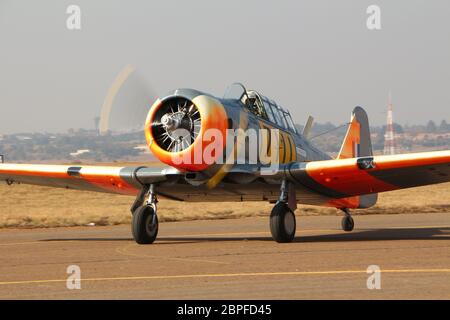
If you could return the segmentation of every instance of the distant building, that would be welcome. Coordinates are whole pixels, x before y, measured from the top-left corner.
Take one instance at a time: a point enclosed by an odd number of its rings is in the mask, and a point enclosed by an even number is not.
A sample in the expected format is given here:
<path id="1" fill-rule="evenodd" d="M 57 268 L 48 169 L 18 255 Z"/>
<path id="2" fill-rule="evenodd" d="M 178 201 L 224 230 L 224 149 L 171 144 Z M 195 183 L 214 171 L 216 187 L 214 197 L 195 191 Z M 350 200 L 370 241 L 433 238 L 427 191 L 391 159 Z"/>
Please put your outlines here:
<path id="1" fill-rule="evenodd" d="M 70 156 L 75 157 L 76 157 L 83 154 L 88 153 L 91 151 L 87 149 L 80 149 L 73 153 L 70 153 Z"/>
<path id="2" fill-rule="evenodd" d="M 137 145 L 139 146 L 135 146 L 133 149 L 140 151 L 138 152 L 146 153 L 150 153 L 150 150 L 148 146 L 146 145 Z"/>
<path id="3" fill-rule="evenodd" d="M 32 137 L 24 136 L 17 136 L 17 139 L 24 141 L 28 140 L 32 140 Z"/>
<path id="4" fill-rule="evenodd" d="M 99 133 L 99 129 L 100 117 L 95 117 L 94 120 L 95 130 L 98 135 Z"/>

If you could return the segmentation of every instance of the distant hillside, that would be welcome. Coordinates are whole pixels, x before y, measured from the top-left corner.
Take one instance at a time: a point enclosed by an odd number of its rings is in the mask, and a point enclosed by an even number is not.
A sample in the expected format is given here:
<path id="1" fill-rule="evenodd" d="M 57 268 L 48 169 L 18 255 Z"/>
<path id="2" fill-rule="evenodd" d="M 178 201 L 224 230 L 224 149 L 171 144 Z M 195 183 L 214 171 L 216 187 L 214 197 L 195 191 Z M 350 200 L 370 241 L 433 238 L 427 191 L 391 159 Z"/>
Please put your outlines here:
<path id="1" fill-rule="evenodd" d="M 450 149 L 450 125 L 444 120 L 437 126 L 433 121 L 429 121 L 426 125 L 422 125 L 402 126 L 398 124 L 394 124 L 394 128 L 396 140 L 396 147 L 397 153 L 416 152 L 434 150 Z M 314 144 L 320 148 L 331 154 L 336 154 L 339 150 L 347 129 L 347 124 L 335 125 L 331 123 L 316 123 L 313 127 L 311 137 Z M 386 126 L 371 126 L 372 143 L 375 155 L 382 153 L 384 146 L 384 138 Z M 298 130 L 302 131 L 304 126 L 297 125 Z"/>
<path id="2" fill-rule="evenodd" d="M 5 155 L 6 161 L 26 162 L 30 161 L 37 162 L 49 161 L 64 162 L 101 162 L 124 161 L 147 161 L 155 159 L 146 146 L 145 138 L 142 132 L 115 134 L 100 136 L 94 130 L 71 130 L 63 134 L 39 133 L 26 133 L 6 135 L 0 135 L 0 154 Z M 436 124 L 431 120 L 425 125 L 402 126 L 395 124 L 397 148 L 397 153 L 434 150 L 450 149 L 450 126 L 446 121 Z M 335 155 L 340 149 L 347 128 L 346 124 L 340 125 L 329 123 L 315 123 L 312 129 L 311 138 L 313 143 L 330 154 Z M 377 155 L 383 152 L 385 127 L 371 127 L 371 131 L 374 151 Z M 297 129 L 302 133 L 303 127 L 297 124 Z"/>

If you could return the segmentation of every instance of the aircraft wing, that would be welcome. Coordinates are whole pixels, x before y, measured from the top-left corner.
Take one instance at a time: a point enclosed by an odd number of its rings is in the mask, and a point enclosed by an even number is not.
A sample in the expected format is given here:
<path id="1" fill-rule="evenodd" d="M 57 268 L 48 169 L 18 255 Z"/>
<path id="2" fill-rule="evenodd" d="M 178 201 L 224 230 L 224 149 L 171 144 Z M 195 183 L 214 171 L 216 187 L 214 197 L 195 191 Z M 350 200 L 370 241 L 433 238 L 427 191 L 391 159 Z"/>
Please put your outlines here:
<path id="1" fill-rule="evenodd" d="M 169 167 L 165 168 L 139 167 L 85 166 L 51 165 L 23 164 L 0 164 L 0 180 L 6 181 L 8 184 L 15 183 L 20 183 L 72 189 L 122 194 L 129 195 L 136 195 L 144 184 L 168 181 L 172 176 L 177 176 L 179 172 Z"/>
<path id="2" fill-rule="evenodd" d="M 287 169 L 290 176 L 300 184 L 321 194 L 334 198 L 342 198 L 420 186 L 446 182 L 450 182 L 450 150 L 448 151 L 441 151 L 396 155 L 387 155 L 333 160 L 317 161 L 306 163 L 294 163 Z"/>
<path id="3" fill-rule="evenodd" d="M 158 189 L 160 195 L 176 200 L 201 201 L 242 201 L 247 196 L 251 199 L 278 198 L 280 182 L 286 178 L 294 182 L 300 192 L 297 197 L 300 202 L 321 205 L 323 198 L 309 201 L 306 193 L 329 199 L 342 199 L 405 188 L 420 186 L 450 181 L 450 151 L 431 152 L 386 156 L 376 156 L 307 162 L 295 162 L 281 166 L 273 175 L 262 174 L 259 165 L 233 166 L 223 174 L 221 187 L 213 188 L 203 185 L 195 186 L 187 183 L 184 178 L 184 174 L 171 167 L 124 167 L 10 164 L 0 164 L 0 180 L 9 183 L 20 183 L 72 189 L 133 195 L 138 194 L 144 184 L 160 183 L 166 187 Z"/>

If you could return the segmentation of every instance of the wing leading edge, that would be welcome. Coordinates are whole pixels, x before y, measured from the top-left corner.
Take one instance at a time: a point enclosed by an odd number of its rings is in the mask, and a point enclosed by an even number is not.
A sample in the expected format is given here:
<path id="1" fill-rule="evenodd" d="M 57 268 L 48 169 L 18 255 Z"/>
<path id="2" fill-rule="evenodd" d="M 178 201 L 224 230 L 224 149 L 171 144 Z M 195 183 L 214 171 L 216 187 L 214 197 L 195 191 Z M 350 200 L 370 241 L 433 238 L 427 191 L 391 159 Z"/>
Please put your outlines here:
<path id="1" fill-rule="evenodd" d="M 142 187 L 143 183 L 152 183 L 165 181 L 170 173 L 170 169 L 160 168 L 138 167 L 120 167 L 98 166 L 79 166 L 55 165 L 16 164 L 0 164 L 0 179 L 9 183 L 20 183 L 80 190 L 113 193 L 128 195 L 136 195 Z"/>
<path id="2" fill-rule="evenodd" d="M 321 194 L 335 198 L 342 198 L 369 194 L 406 188 L 448 182 L 450 181 L 450 151 L 437 151 L 431 152 L 396 155 L 373 156 L 357 158 L 319 161 L 304 163 L 295 163 L 289 169 L 289 173 L 294 180 Z"/>

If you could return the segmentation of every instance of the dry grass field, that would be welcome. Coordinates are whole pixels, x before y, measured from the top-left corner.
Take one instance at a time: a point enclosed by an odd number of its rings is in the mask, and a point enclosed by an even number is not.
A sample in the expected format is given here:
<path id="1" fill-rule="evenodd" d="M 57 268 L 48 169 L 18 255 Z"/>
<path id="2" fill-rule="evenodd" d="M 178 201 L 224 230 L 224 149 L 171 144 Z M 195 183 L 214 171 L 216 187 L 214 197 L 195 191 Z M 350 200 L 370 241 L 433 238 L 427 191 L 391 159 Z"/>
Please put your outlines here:
<path id="1" fill-rule="evenodd" d="M 130 223 L 129 209 L 134 199 L 132 197 L 97 193 L 86 192 L 16 184 L 11 186 L 0 184 L 0 227 L 28 228 L 45 227 L 72 226 L 86 225 L 90 223 L 97 225 L 112 225 Z M 377 205 L 367 210 L 357 210 L 354 214 L 388 214 L 442 212 L 450 212 L 450 183 L 431 186 L 397 191 L 381 194 Z M 206 219 L 220 219 L 256 216 L 267 216 L 273 205 L 263 202 L 227 203 L 189 203 L 160 199 L 159 208 L 160 221 L 172 221 Z M 308 206 L 300 206 L 297 210 L 297 215 L 331 215 L 342 214 L 338 210 L 331 208 L 324 208 Z"/>

